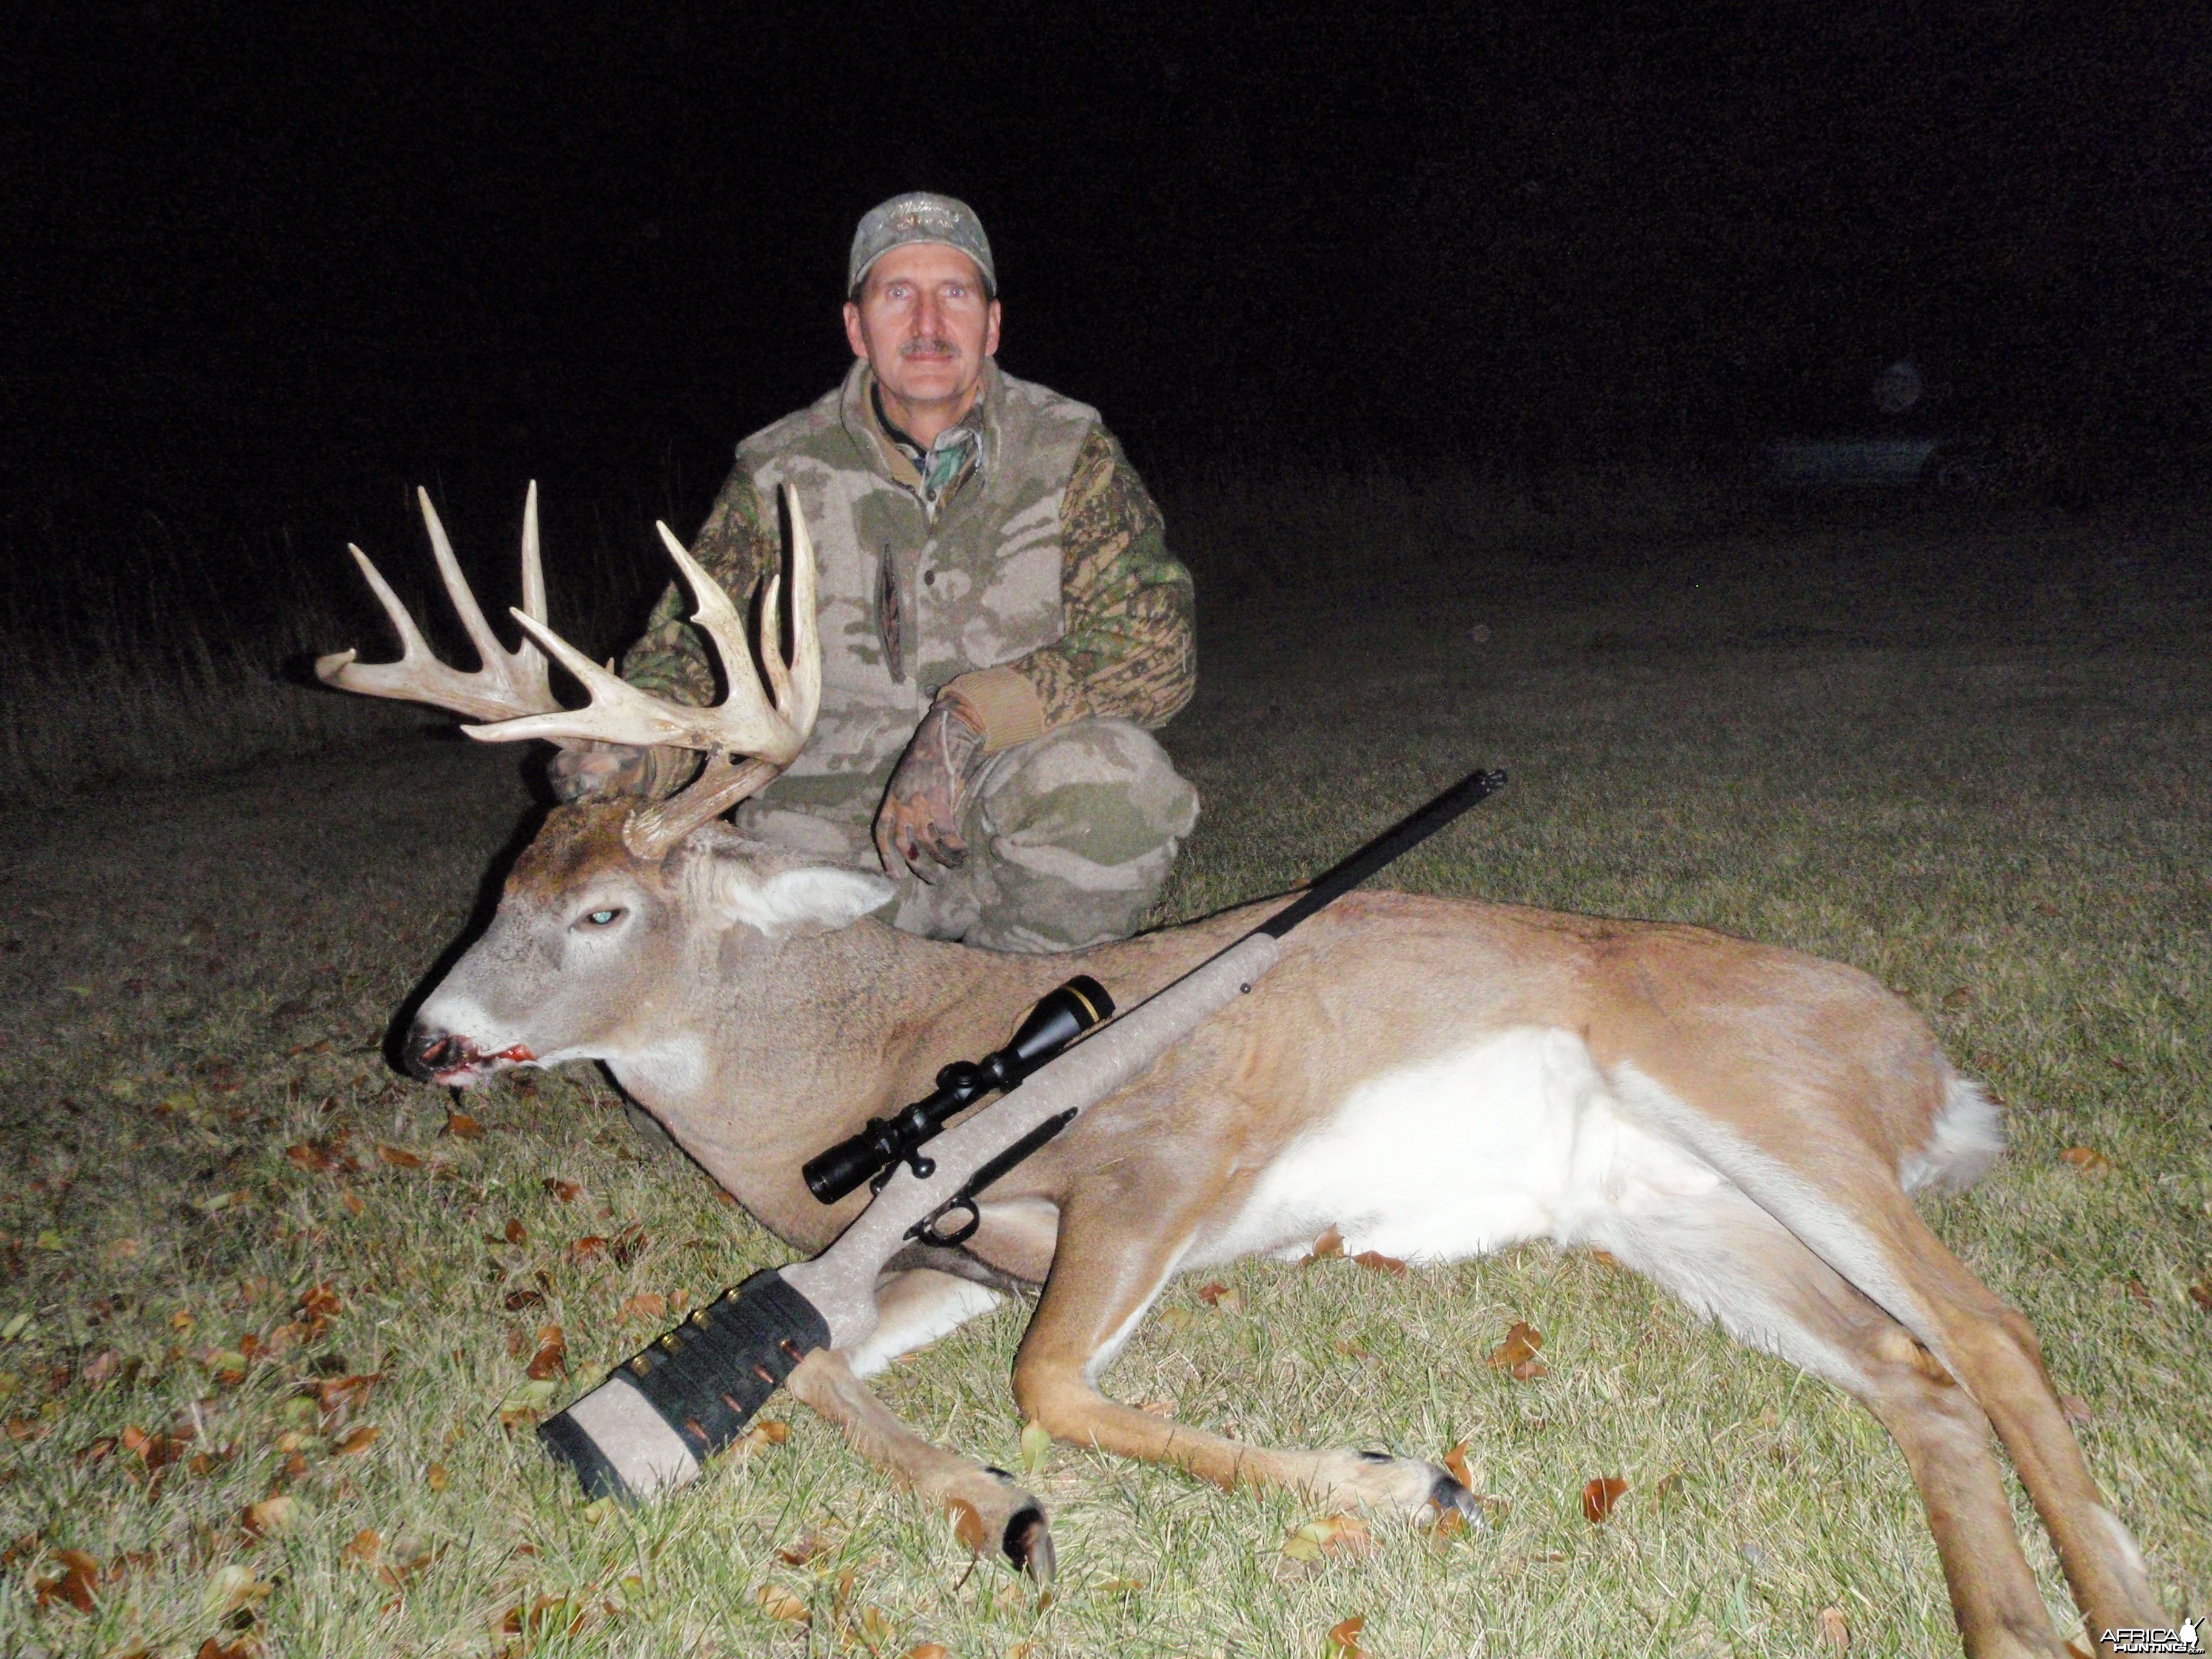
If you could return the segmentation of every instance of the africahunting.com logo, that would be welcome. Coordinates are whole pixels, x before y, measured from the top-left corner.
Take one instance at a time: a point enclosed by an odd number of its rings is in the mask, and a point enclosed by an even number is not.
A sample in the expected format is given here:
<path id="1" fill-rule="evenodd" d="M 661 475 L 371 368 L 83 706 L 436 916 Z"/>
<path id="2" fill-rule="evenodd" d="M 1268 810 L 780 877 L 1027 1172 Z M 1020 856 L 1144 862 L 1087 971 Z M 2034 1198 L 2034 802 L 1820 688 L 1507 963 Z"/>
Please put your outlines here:
<path id="1" fill-rule="evenodd" d="M 2185 1620 L 2178 1631 L 2141 1627 L 2116 1627 L 2100 1632 L 2100 1645 L 2107 1644 L 2115 1654 L 2136 1655 L 2200 1654 L 2204 1651 L 2199 1638 L 2199 1623 L 2194 1618 Z"/>

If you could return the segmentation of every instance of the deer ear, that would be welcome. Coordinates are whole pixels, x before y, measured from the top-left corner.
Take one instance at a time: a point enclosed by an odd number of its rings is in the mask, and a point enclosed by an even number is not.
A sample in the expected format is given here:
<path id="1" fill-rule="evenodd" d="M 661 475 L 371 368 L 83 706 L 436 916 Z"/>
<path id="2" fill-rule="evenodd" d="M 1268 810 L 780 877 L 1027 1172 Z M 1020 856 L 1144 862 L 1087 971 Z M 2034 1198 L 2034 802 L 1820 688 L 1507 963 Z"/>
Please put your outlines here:
<path id="1" fill-rule="evenodd" d="M 771 938 L 842 929 L 889 902 L 896 893 L 896 884 L 882 876 L 838 866 L 812 866 L 762 874 L 731 861 L 718 860 L 712 886 L 718 906 L 732 922 L 744 924 Z"/>

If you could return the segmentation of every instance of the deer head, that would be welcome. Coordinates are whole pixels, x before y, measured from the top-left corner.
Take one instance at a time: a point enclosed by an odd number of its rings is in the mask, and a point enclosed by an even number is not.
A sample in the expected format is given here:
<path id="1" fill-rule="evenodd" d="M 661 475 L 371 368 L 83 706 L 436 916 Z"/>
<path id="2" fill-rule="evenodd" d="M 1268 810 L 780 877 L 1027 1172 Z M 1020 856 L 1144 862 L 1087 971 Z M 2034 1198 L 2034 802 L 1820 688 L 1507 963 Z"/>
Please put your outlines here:
<path id="1" fill-rule="evenodd" d="M 693 619 L 714 646 L 728 690 L 721 704 L 694 708 L 641 692 L 583 655 L 547 626 L 533 483 L 525 502 L 523 606 L 510 611 L 526 637 L 513 653 L 501 647 L 473 598 L 427 494 L 417 491 L 433 550 L 452 602 L 481 660 L 472 674 L 441 663 L 376 568 L 357 547 L 350 549 L 400 637 L 403 655 L 394 664 L 360 665 L 351 649 L 319 659 L 317 675 L 339 690 L 419 702 L 475 718 L 462 729 L 482 742 L 592 740 L 690 748 L 707 757 L 699 775 L 667 801 L 587 803 L 556 809 L 512 873 L 494 923 L 426 1003 L 408 1042 L 409 1069 L 446 1084 L 469 1085 L 508 1065 L 613 1056 L 684 959 L 742 923 L 764 940 L 845 925 L 890 897 L 892 884 L 866 872 L 828 867 L 748 840 L 712 821 L 775 777 L 803 750 L 819 709 L 821 679 L 814 555 L 798 501 L 791 499 L 793 659 L 779 651 L 781 576 L 770 575 L 762 605 L 757 674 L 739 611 L 663 523 L 656 528 L 698 603 Z M 566 710 L 551 696 L 544 653 L 559 661 L 590 694 L 586 708 Z"/>

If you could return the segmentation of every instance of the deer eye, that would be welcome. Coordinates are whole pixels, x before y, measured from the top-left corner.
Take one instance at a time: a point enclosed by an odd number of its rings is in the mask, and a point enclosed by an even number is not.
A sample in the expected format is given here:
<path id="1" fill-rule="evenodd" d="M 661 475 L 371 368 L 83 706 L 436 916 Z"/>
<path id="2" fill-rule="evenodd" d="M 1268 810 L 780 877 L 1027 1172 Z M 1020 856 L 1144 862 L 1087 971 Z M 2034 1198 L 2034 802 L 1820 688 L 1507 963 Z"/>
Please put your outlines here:
<path id="1" fill-rule="evenodd" d="M 586 914 L 578 925 L 595 929 L 603 929 L 611 926 L 625 914 L 621 907 L 611 907 L 596 909 Z"/>

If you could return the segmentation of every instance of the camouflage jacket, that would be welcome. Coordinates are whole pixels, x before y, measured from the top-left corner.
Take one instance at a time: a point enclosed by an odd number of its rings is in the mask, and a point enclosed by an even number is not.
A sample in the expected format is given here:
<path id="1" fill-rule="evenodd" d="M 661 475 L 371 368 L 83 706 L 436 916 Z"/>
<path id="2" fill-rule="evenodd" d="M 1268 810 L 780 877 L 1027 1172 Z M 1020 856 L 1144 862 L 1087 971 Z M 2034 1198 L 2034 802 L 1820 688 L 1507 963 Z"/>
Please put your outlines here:
<path id="1" fill-rule="evenodd" d="M 1167 550 L 1160 513 L 1095 410 L 987 365 L 980 405 L 981 453 L 931 514 L 924 507 L 914 465 L 885 435 L 874 411 L 870 372 L 858 362 L 839 389 L 748 439 L 691 551 L 739 603 L 777 563 L 786 538 L 775 506 L 779 485 L 794 485 L 817 553 L 823 681 L 822 713 L 808 749 L 763 797 L 836 817 L 872 817 L 893 767 L 938 690 L 953 685 L 984 722 L 987 749 L 995 751 L 1085 717 L 1118 717 L 1157 728 L 1189 701 L 1195 677 L 1192 583 Z M 644 689 L 689 703 L 708 703 L 717 696 L 709 647 L 687 622 L 690 598 L 672 584 L 623 664 L 623 677 Z"/>

